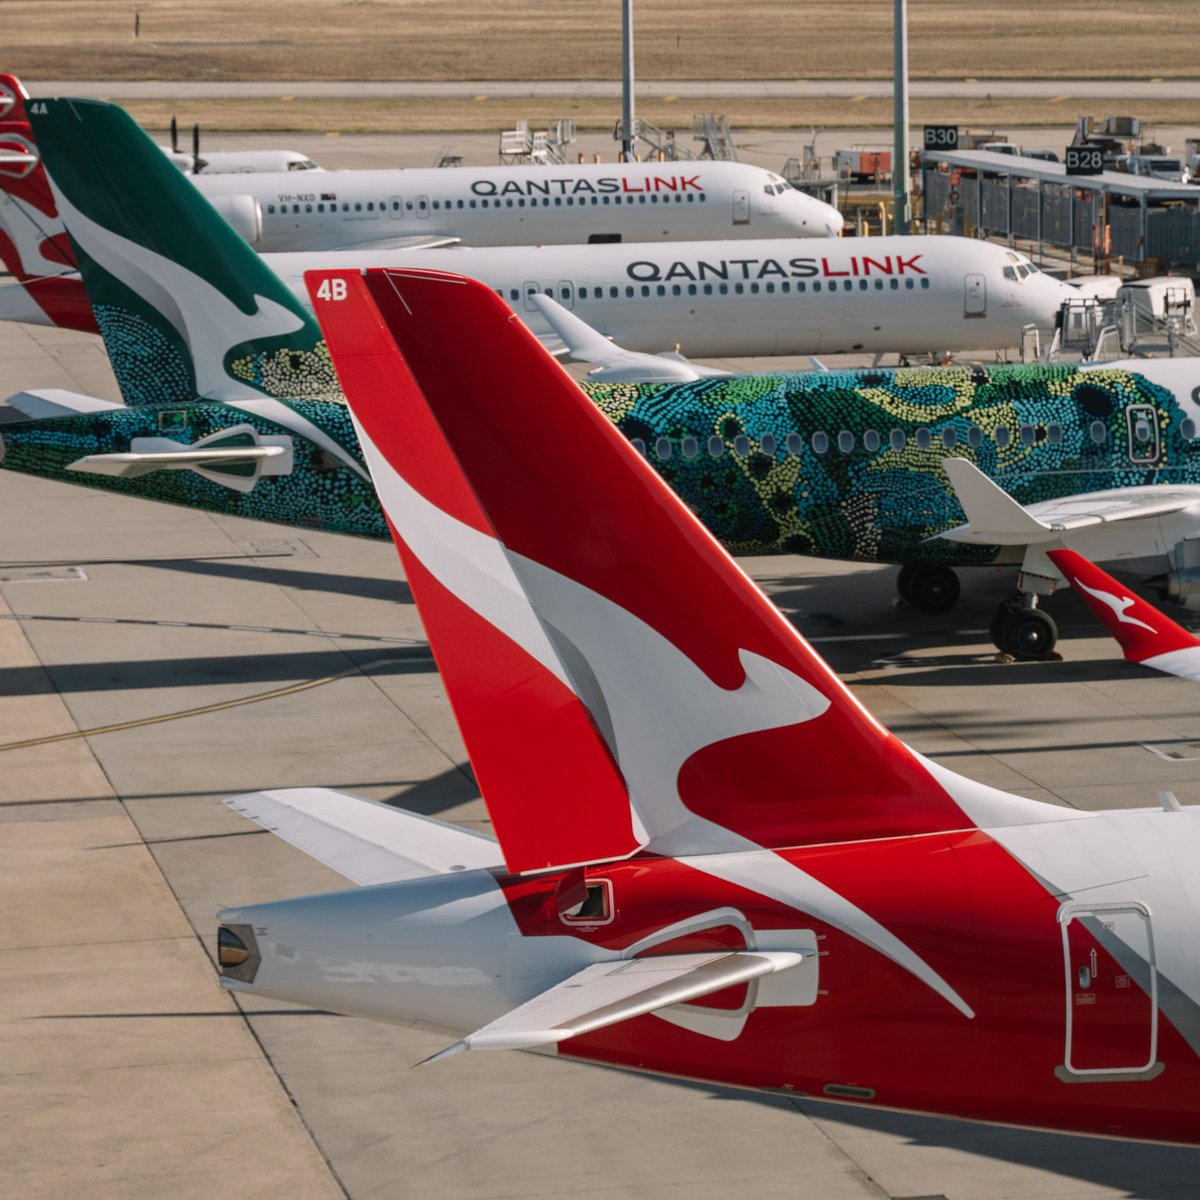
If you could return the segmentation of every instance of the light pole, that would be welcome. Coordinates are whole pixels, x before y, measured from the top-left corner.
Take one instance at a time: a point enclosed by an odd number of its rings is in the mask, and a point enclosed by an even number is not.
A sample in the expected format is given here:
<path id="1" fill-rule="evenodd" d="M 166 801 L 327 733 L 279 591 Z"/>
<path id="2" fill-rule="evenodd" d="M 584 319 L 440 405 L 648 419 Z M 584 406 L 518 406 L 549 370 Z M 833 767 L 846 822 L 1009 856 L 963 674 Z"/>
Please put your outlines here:
<path id="1" fill-rule="evenodd" d="M 633 39 L 632 0 L 622 0 L 622 57 L 623 79 L 622 138 L 622 150 L 624 159 L 627 163 L 633 161 L 634 155 Z"/>
<path id="2" fill-rule="evenodd" d="M 894 0 L 894 47 L 893 62 L 894 82 L 893 86 L 894 104 L 893 191 L 894 200 L 893 229 L 896 234 L 910 233 L 911 211 L 909 164 L 908 63 L 907 44 L 907 0 Z"/>

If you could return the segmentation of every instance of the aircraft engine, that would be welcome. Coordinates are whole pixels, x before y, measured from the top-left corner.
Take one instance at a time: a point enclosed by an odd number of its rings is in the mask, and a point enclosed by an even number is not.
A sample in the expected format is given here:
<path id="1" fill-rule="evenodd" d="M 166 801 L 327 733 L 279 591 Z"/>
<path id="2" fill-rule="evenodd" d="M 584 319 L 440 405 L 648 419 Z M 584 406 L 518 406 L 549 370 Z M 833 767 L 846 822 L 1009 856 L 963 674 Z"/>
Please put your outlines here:
<path id="1" fill-rule="evenodd" d="M 262 217 L 259 202 L 252 195 L 241 195 L 219 196 L 210 197 L 211 204 L 222 217 L 251 245 L 255 245 L 261 240 L 262 230 Z"/>
<path id="2" fill-rule="evenodd" d="M 1160 599 L 1192 609 L 1200 609 L 1200 567 L 1188 567 L 1180 569 L 1174 569 L 1147 580 L 1145 585 L 1155 591 Z"/>

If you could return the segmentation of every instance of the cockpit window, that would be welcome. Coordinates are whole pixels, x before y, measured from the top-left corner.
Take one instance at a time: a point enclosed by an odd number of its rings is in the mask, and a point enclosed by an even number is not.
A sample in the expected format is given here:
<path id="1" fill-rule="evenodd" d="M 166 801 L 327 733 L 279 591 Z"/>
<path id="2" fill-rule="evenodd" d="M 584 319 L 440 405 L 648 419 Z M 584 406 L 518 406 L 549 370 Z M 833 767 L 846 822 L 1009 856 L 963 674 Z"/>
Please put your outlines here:
<path id="1" fill-rule="evenodd" d="M 1005 278 L 1011 281 L 1016 281 L 1017 277 L 1015 268 L 1011 266 L 1005 266 L 1003 269 L 1003 274 Z"/>

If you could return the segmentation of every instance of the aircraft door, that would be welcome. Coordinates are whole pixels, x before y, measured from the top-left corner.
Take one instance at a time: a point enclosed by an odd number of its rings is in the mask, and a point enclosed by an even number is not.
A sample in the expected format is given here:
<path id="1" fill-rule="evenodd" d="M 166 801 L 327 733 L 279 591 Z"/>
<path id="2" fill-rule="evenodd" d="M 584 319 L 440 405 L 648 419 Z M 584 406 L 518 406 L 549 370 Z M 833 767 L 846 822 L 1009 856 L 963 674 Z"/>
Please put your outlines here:
<path id="1" fill-rule="evenodd" d="M 751 208 L 749 191 L 744 189 L 735 189 L 733 193 L 733 225 L 749 225 L 751 220 Z"/>
<path id="2" fill-rule="evenodd" d="M 429 217 L 430 213 L 430 202 L 428 196 L 421 195 L 416 197 L 416 211 L 418 218 L 425 219 Z"/>
<path id="3" fill-rule="evenodd" d="M 560 280 L 557 286 L 558 287 L 557 294 L 553 296 L 564 308 L 573 309 L 575 301 L 575 291 L 574 284 L 570 281 Z"/>
<path id="4" fill-rule="evenodd" d="M 1067 1081 L 1117 1081 L 1157 1074 L 1162 1069 L 1157 1060 L 1158 989 L 1150 911 L 1138 902 L 1093 905 L 1067 904 L 1059 912 L 1065 959 L 1066 1014 L 1066 1039 L 1064 1063 L 1055 1073 Z"/>
<path id="5" fill-rule="evenodd" d="M 526 281 L 522 286 L 522 292 L 525 310 L 532 312 L 537 311 L 532 299 L 535 294 L 544 293 L 545 289 L 536 281 Z"/>
<path id="6" fill-rule="evenodd" d="M 404 214 L 404 202 L 402 197 L 394 196 L 388 200 L 388 209 L 392 220 L 397 221 L 402 221 Z"/>
<path id="7" fill-rule="evenodd" d="M 1153 464 L 1159 461 L 1161 450 L 1160 432 L 1156 409 L 1151 405 L 1130 405 L 1126 410 L 1128 454 L 1131 462 L 1144 465 Z"/>
<path id="8" fill-rule="evenodd" d="M 967 273 L 964 278 L 964 317 L 985 317 L 987 303 L 986 280 L 984 275 L 980 273 Z"/>

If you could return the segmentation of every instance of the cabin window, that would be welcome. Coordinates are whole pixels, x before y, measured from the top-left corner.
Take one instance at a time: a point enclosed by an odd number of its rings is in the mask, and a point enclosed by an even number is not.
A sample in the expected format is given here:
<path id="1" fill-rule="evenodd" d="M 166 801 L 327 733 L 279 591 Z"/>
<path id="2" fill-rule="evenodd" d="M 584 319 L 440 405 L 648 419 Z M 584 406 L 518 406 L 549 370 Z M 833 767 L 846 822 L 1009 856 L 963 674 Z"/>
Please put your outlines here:
<path id="1" fill-rule="evenodd" d="M 459 199 L 456 203 L 457 208 L 460 210 L 465 207 L 463 199 Z"/>
<path id="2" fill-rule="evenodd" d="M 923 277 L 920 282 L 921 289 L 928 289 L 930 286 L 930 279 Z"/>
<path id="3" fill-rule="evenodd" d="M 267 207 L 268 214 L 275 214 L 275 205 L 270 203 Z"/>
<path id="4" fill-rule="evenodd" d="M 635 288 L 631 285 L 626 285 L 625 292 L 626 298 L 633 298 L 635 294 Z"/>
<path id="5" fill-rule="evenodd" d="M 682 439 L 681 446 L 681 452 L 683 457 L 690 460 L 695 459 L 699 454 L 699 445 L 696 437 L 687 436 Z"/>
<path id="6" fill-rule="evenodd" d="M 1196 424 L 1192 419 L 1186 418 L 1181 422 L 1180 429 L 1181 436 L 1187 441 L 1193 441 L 1196 437 Z"/>
<path id="7" fill-rule="evenodd" d="M 1029 446 L 1035 441 L 1035 432 L 1033 426 L 1026 424 L 1022 424 L 1019 429 L 1019 435 L 1020 441 L 1023 446 Z"/>
<path id="8" fill-rule="evenodd" d="M 764 434 L 760 440 L 760 449 L 763 454 L 773 457 L 776 453 L 776 440 L 774 436 L 770 434 Z"/>
<path id="9" fill-rule="evenodd" d="M 669 438 L 661 437 L 655 441 L 655 453 L 657 458 L 661 461 L 665 461 L 671 459 L 672 455 L 672 444 Z"/>
<path id="10" fill-rule="evenodd" d="M 697 285 L 695 283 L 687 284 L 687 294 L 693 297 L 697 295 L 698 291 Z"/>
<path id="11" fill-rule="evenodd" d="M 867 429 L 863 434 L 863 445 L 865 450 L 870 453 L 875 453 L 880 449 L 882 440 L 878 431 L 871 429 Z"/>
<path id="12" fill-rule="evenodd" d="M 580 286 L 578 295 L 580 299 L 588 299 L 588 289 L 584 286 Z"/>
<path id="13" fill-rule="evenodd" d="M 766 294 L 774 294 L 775 290 L 775 284 L 772 282 L 767 282 L 764 286 Z"/>
<path id="14" fill-rule="evenodd" d="M 1063 438 L 1062 427 L 1058 424 L 1051 424 L 1047 426 L 1047 440 L 1050 445 L 1061 445 Z"/>
<path id="15" fill-rule="evenodd" d="M 362 206 L 361 202 L 355 202 L 354 207 L 354 212 L 362 212 Z"/>
<path id="16" fill-rule="evenodd" d="M 713 293 L 713 285 L 710 283 L 705 283 L 703 286 L 703 294 L 710 297 Z"/>
<path id="17" fill-rule="evenodd" d="M 853 282 L 850 279 L 844 280 L 842 285 L 843 291 L 851 291 L 853 287 Z"/>
<path id="18" fill-rule="evenodd" d="M 618 286 L 610 286 L 610 298 L 615 299 L 619 299 L 620 290 Z"/>
<path id="19" fill-rule="evenodd" d="M 895 278 L 891 278 L 889 281 L 889 285 L 892 290 L 899 290 L 900 285 L 899 280 Z"/>
<path id="20" fill-rule="evenodd" d="M 855 444 L 855 435 L 850 431 L 844 430 L 838 433 L 837 443 L 839 450 L 843 453 L 849 453 L 853 451 Z"/>
<path id="21" fill-rule="evenodd" d="M 745 290 L 743 283 L 737 282 L 734 286 L 735 293 L 739 295 L 743 294 Z"/>
<path id="22" fill-rule="evenodd" d="M 996 428 L 995 433 L 995 442 L 997 446 L 1004 447 L 1009 445 L 1011 440 L 1011 431 L 1008 426 L 1001 425 Z"/>
<path id="23" fill-rule="evenodd" d="M 644 298 L 648 298 L 651 293 L 649 285 L 642 285 L 641 290 L 641 296 Z"/>
<path id="24" fill-rule="evenodd" d="M 708 454 L 713 458 L 720 458 L 724 453 L 725 448 L 724 443 L 720 437 L 714 435 L 709 438 L 707 444 Z"/>
<path id="25" fill-rule="evenodd" d="M 300 206 L 297 202 L 297 204 L 293 204 L 292 208 L 293 214 L 298 214 L 300 211 Z"/>
<path id="26" fill-rule="evenodd" d="M 796 432 L 791 432 L 786 436 L 785 443 L 788 454 L 796 456 L 801 453 L 803 444 L 800 434 Z"/>
<path id="27" fill-rule="evenodd" d="M 926 450 L 930 449 L 932 445 L 932 433 L 928 428 L 917 429 L 915 436 L 916 443 L 919 449 Z"/>
<path id="28" fill-rule="evenodd" d="M 642 456 L 646 456 L 646 445 L 644 440 L 640 438 L 632 438 L 631 444 L 635 451 Z"/>
<path id="29" fill-rule="evenodd" d="M 822 283 L 819 281 L 814 281 L 812 285 L 814 292 L 820 292 L 822 289 Z"/>
<path id="30" fill-rule="evenodd" d="M 867 279 L 860 279 L 858 284 L 860 292 L 867 290 L 869 285 Z"/>
<path id="31" fill-rule="evenodd" d="M 905 279 L 904 283 L 906 290 L 913 290 L 915 286 L 913 279 L 911 277 Z"/>
<path id="32" fill-rule="evenodd" d="M 800 281 L 795 284 L 797 294 L 804 293 L 807 289 L 807 285 L 804 281 Z"/>
<path id="33" fill-rule="evenodd" d="M 956 447 L 958 443 L 957 431 L 951 427 L 943 430 L 942 437 L 943 448 L 948 449 L 952 449 Z"/>
<path id="34" fill-rule="evenodd" d="M 819 455 L 823 455 L 828 451 L 829 445 L 829 440 L 827 434 L 822 431 L 816 431 L 812 436 L 811 442 L 813 451 Z"/>
<path id="35" fill-rule="evenodd" d="M 725 283 L 721 283 L 717 285 L 719 294 L 724 295 L 728 294 L 728 285 Z"/>
<path id="36" fill-rule="evenodd" d="M 780 284 L 780 288 L 783 293 L 786 294 L 790 293 L 791 286 L 789 281 L 784 281 Z"/>
<path id="37" fill-rule="evenodd" d="M 737 435 L 734 440 L 734 452 L 737 457 L 744 458 L 750 454 L 750 442 L 748 436 L 744 435 Z"/>
<path id="38" fill-rule="evenodd" d="M 884 286 L 884 281 L 877 277 L 874 281 L 874 286 L 875 290 L 883 290 Z"/>
<path id="39" fill-rule="evenodd" d="M 905 448 L 907 442 L 907 438 L 904 431 L 899 429 L 893 429 L 889 435 L 889 444 L 892 450 L 901 450 Z"/>
<path id="40" fill-rule="evenodd" d="M 671 290 L 673 296 L 682 296 L 682 287 L 677 284 L 673 284 Z"/>
<path id="41" fill-rule="evenodd" d="M 1145 443 L 1149 441 L 1151 436 L 1150 424 L 1142 418 L 1135 422 L 1134 429 L 1135 440 L 1140 443 Z"/>
<path id="42" fill-rule="evenodd" d="M 367 202 L 367 211 L 373 212 L 375 207 L 374 202 Z M 437 208 L 438 206 L 435 200 L 432 207 Z"/>
<path id="43" fill-rule="evenodd" d="M 982 444 L 984 435 L 982 430 L 977 426 L 972 426 L 968 429 L 967 438 L 968 445 L 973 448 L 977 448 Z"/>

